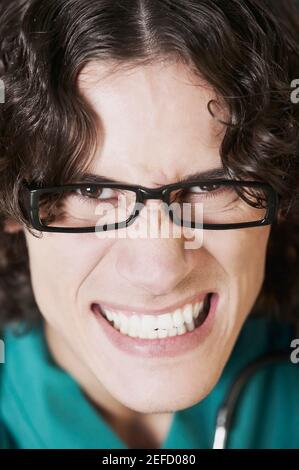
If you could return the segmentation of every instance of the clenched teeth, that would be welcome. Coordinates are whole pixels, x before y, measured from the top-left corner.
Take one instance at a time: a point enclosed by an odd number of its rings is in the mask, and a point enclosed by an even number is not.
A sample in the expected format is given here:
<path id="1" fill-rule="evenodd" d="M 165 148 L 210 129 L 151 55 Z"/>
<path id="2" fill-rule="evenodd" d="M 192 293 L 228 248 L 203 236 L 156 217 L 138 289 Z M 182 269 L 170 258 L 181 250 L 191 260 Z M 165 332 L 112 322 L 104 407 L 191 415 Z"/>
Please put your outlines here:
<path id="1" fill-rule="evenodd" d="M 193 304 L 189 303 L 181 308 L 177 308 L 175 311 L 159 315 L 141 314 L 135 314 L 128 316 L 121 312 L 106 308 L 100 307 L 101 312 L 111 324 L 115 328 L 123 334 L 134 338 L 149 339 L 159 339 L 181 335 L 187 332 L 191 332 L 204 321 L 209 309 L 209 294 L 204 301 Z"/>

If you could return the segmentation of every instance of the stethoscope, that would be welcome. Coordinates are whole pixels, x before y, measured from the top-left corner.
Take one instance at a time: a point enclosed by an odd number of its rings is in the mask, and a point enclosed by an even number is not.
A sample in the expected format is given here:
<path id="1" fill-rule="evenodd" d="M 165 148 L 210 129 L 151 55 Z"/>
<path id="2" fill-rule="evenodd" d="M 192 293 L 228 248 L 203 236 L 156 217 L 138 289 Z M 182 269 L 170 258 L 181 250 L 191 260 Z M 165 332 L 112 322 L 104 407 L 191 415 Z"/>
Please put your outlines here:
<path id="1" fill-rule="evenodd" d="M 216 419 L 216 426 L 213 444 L 213 449 L 225 449 L 229 433 L 231 429 L 235 410 L 240 395 L 245 385 L 255 373 L 265 366 L 275 363 L 279 363 L 287 361 L 290 361 L 290 350 L 283 350 L 265 354 L 246 366 L 239 374 L 231 386 L 223 402 L 218 411 Z"/>

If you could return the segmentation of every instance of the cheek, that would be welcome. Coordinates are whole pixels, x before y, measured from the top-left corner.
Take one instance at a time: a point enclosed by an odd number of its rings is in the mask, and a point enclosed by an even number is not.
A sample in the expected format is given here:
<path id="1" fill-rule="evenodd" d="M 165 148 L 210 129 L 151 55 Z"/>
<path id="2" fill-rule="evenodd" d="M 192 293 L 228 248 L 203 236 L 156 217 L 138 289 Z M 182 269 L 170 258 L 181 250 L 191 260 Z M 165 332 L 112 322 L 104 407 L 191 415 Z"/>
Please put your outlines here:
<path id="1" fill-rule="evenodd" d="M 253 266 L 256 272 L 264 266 L 266 256 L 266 252 L 270 231 L 268 227 L 258 227 L 245 229 L 209 232 L 204 238 L 204 246 L 209 252 L 225 270 L 229 274 L 241 274 L 241 272 L 249 272 Z"/>
<path id="2" fill-rule="evenodd" d="M 31 278 L 35 299 L 41 312 L 47 319 L 60 324 L 62 320 L 72 316 L 76 311 L 76 297 L 81 285 L 108 251 L 111 244 L 111 240 L 98 240 L 93 233 L 81 234 L 53 234 L 44 232 L 42 239 L 36 239 L 30 235 L 26 235 L 29 257 Z"/>
<path id="3" fill-rule="evenodd" d="M 235 230 L 233 231 L 211 232 L 204 238 L 204 246 L 226 273 L 228 283 L 227 287 L 230 305 L 233 311 L 242 309 L 245 315 L 252 307 L 261 287 L 264 277 L 266 254 L 270 231 L 270 227 L 261 227 Z"/>

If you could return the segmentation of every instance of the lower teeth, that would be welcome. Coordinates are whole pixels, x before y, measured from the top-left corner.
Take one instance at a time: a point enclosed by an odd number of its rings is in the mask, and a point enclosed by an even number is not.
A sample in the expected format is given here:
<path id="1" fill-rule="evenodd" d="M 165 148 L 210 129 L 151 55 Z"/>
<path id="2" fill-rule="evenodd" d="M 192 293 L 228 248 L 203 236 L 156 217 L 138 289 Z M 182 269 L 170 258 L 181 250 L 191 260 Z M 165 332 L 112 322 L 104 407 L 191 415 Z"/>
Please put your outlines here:
<path id="1" fill-rule="evenodd" d="M 196 319 L 193 319 L 194 325 L 194 329 L 190 331 L 193 331 L 203 323 L 207 317 L 208 313 L 209 313 L 212 294 L 209 294 L 205 297 L 203 309 L 202 310 Z M 177 329 L 177 333 L 176 333 L 172 335 L 168 335 L 169 331 L 167 330 L 162 330 L 157 328 L 153 331 L 160 333 L 163 338 L 165 337 L 176 336 L 189 332 L 188 327 L 189 326 L 185 323 L 182 325 L 184 326 Z M 119 328 L 116 328 L 113 321 L 108 320 L 108 318 L 101 312 L 102 315 L 105 319 L 112 327 L 118 331 L 119 331 Z M 183 328 L 183 332 L 179 332 L 179 331 L 182 327 Z M 143 339 L 151 339 L 149 338 L 141 338 Z M 129 336 L 130 335 L 123 333 L 127 336 Z M 165 335 L 165 331 L 168 333 Z M 137 338 L 140 338 L 138 335 Z M 154 338 L 152 339 L 156 339 L 158 338 Z"/>

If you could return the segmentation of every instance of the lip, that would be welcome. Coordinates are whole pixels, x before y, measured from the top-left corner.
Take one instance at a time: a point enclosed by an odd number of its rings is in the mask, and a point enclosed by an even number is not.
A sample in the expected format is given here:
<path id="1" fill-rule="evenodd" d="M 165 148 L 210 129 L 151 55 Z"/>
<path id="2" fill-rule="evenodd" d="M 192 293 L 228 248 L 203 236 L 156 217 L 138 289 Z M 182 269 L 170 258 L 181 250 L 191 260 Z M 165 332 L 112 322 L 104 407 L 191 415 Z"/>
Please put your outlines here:
<path id="1" fill-rule="evenodd" d="M 191 332 L 187 332 L 181 335 L 159 339 L 147 339 L 135 338 L 122 334 L 111 325 L 104 317 L 101 313 L 96 303 L 92 304 L 91 310 L 98 321 L 104 333 L 111 344 L 119 350 L 130 355 L 144 358 L 175 357 L 183 354 L 196 348 L 200 343 L 204 342 L 209 335 L 213 327 L 215 315 L 219 298 L 218 293 L 213 293 L 211 297 L 209 313 L 203 323 Z M 151 311 L 152 314 L 159 312 L 156 310 L 155 312 Z M 191 302 L 185 301 L 183 305 Z M 166 309 L 158 311 L 163 313 Z M 135 313 L 139 310 L 134 309 Z M 142 313 L 146 312 L 143 308 Z M 168 307 L 167 312 L 171 309 Z M 131 314 L 134 312 L 130 310 Z"/>

